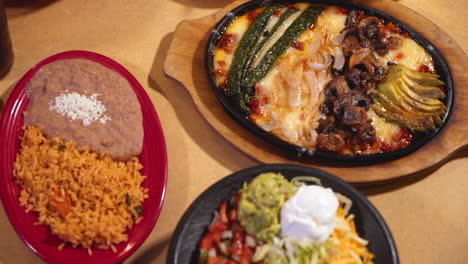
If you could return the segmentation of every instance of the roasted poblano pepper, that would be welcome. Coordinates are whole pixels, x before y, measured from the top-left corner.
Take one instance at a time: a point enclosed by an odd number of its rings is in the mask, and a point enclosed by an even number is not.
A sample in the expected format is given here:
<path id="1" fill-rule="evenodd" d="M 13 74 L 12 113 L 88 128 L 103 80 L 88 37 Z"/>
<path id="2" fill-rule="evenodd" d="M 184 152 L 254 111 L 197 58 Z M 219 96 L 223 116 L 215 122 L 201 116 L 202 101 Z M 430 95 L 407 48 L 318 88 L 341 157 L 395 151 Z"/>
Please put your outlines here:
<path id="1" fill-rule="evenodd" d="M 282 7 L 281 5 L 273 5 L 264 9 L 264 11 L 254 20 L 241 39 L 237 48 L 234 54 L 233 61 L 231 65 L 227 79 L 227 85 L 226 94 L 229 96 L 236 96 L 240 95 L 241 91 L 241 82 L 243 70 L 247 59 L 253 49 L 256 42 L 260 35 L 259 32 L 263 32 L 268 20 L 274 13 L 274 12 Z"/>
<path id="2" fill-rule="evenodd" d="M 245 84 L 248 86 L 252 86 L 256 82 L 260 80 L 268 74 L 268 73 L 274 66 L 278 60 L 286 51 L 290 46 L 294 40 L 295 40 L 308 28 L 313 24 L 324 8 L 319 6 L 310 6 L 290 25 L 286 31 L 271 48 L 267 51 L 266 55 L 262 58 L 258 65 L 248 73 L 245 79 Z"/>

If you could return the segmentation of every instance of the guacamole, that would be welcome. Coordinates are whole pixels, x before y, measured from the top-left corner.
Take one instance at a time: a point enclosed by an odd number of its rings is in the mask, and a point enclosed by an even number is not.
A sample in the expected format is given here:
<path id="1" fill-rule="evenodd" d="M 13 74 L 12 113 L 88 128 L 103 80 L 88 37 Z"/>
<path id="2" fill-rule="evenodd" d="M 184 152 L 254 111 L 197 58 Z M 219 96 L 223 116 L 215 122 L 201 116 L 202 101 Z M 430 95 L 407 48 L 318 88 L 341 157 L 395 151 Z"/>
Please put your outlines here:
<path id="1" fill-rule="evenodd" d="M 279 215 L 281 208 L 287 199 L 295 194 L 289 181 L 284 178 L 280 173 L 262 173 L 254 179 L 249 185 L 245 184 L 241 191 L 241 195 L 238 214 L 241 225 L 244 226 L 249 233 L 255 235 L 259 239 L 265 242 L 270 242 L 275 237 L 279 236 L 280 228 Z"/>

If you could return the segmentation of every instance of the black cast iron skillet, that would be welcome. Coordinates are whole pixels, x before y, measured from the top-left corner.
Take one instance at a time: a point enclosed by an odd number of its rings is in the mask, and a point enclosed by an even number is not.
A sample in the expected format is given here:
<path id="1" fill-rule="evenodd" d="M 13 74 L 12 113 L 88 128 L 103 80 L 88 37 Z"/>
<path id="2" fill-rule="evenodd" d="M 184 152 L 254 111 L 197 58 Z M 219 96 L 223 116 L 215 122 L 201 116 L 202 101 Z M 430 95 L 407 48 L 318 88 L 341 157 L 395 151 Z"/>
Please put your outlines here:
<path id="1" fill-rule="evenodd" d="M 282 149 L 285 149 L 297 154 L 299 158 L 304 156 L 311 157 L 316 160 L 327 162 L 340 161 L 340 163 L 352 164 L 356 165 L 367 164 L 397 159 L 412 153 L 431 141 L 445 126 L 450 116 L 453 106 L 454 87 L 451 73 L 448 64 L 439 51 L 424 37 L 392 16 L 388 15 L 383 12 L 371 7 L 349 1 L 331 0 L 278 1 L 276 0 L 254 0 L 241 5 L 234 9 L 221 19 L 215 26 L 210 35 L 206 49 L 205 62 L 209 80 L 218 99 L 227 113 L 236 121 L 256 135 L 273 144 Z M 332 5 L 343 7 L 350 10 L 354 9 L 364 11 L 367 15 L 376 16 L 394 24 L 410 34 L 412 38 L 428 52 L 432 57 L 436 72 L 440 75 L 440 79 L 446 83 L 445 88 L 447 96 L 443 100 L 447 107 L 447 112 L 443 118 L 443 124 L 434 131 L 418 134 L 414 141 L 408 146 L 394 151 L 365 155 L 345 155 L 326 151 L 309 149 L 292 144 L 262 129 L 247 118 L 230 99 L 222 91 L 216 84 L 216 80 L 213 69 L 213 63 L 214 49 L 227 27 L 235 18 L 253 10 L 261 6 L 276 3 L 296 3 L 299 2 L 306 2 L 315 4 Z"/>
<path id="2" fill-rule="evenodd" d="M 322 185 L 342 194 L 351 199 L 353 203 L 350 212 L 355 215 L 355 222 L 358 234 L 369 241 L 368 249 L 376 256 L 373 263 L 386 264 L 399 264 L 397 248 L 390 231 L 384 220 L 377 210 L 366 197 L 349 184 L 339 178 L 321 170 L 304 166 L 288 164 L 273 164 L 254 167 L 237 172 L 227 176 L 210 187 L 197 198 L 186 211 L 177 226 L 171 242 L 167 258 L 167 264 L 180 264 L 197 263 L 199 252 L 198 244 L 202 237 L 208 230 L 208 226 L 212 221 L 214 214 L 223 202 L 229 200 L 239 192 L 245 182 L 250 182 L 258 175 L 265 172 L 279 172 L 289 180 L 296 176 L 314 176 L 321 180 Z"/>

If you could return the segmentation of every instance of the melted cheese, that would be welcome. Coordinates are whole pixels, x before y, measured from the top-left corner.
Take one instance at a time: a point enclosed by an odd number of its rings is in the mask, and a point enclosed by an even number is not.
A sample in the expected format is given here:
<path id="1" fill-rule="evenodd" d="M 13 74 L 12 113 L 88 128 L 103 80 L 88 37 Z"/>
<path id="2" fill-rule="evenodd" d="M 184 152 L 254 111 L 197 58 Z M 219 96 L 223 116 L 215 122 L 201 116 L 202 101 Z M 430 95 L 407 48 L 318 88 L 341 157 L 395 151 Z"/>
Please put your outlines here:
<path id="1" fill-rule="evenodd" d="M 326 84 L 331 78 L 330 69 L 331 60 L 330 55 L 335 55 L 335 49 L 333 45 L 334 38 L 344 29 L 346 18 L 336 7 L 329 7 L 318 17 L 314 27 L 305 31 L 296 39 L 304 44 L 304 50 L 299 50 L 291 46 L 280 59 L 271 72 L 257 84 L 256 98 L 263 103 L 260 113 L 251 115 L 251 119 L 260 127 L 293 144 L 310 148 L 314 148 L 316 144 L 318 120 L 323 117 L 319 107 L 324 99 L 323 91 Z M 307 62 L 328 65 L 324 70 L 315 70 L 309 67 Z"/>
<path id="2" fill-rule="evenodd" d="M 256 93 L 255 98 L 260 102 L 259 111 L 250 115 L 250 119 L 260 127 L 291 143 L 308 148 L 314 148 L 316 144 L 318 120 L 324 117 L 319 108 L 325 97 L 323 91 L 326 84 L 331 79 L 330 66 L 323 70 L 311 70 L 305 61 L 327 64 L 327 57 L 336 55 L 336 50 L 342 48 L 336 45 L 335 41 L 345 27 L 347 15 L 343 14 L 337 7 L 328 7 L 319 16 L 313 28 L 306 30 L 297 40 L 304 44 L 304 49 L 300 50 L 290 47 L 270 72 L 256 84 Z M 416 70 L 423 64 L 433 69 L 432 58 L 423 48 L 410 38 L 404 38 L 397 34 L 393 34 L 394 37 L 400 37 L 403 43 L 397 50 L 391 50 L 383 57 L 376 55 L 381 65 L 386 65 L 389 61 Z M 376 131 L 376 138 L 391 145 L 394 137 L 400 130 L 398 125 L 387 122 L 372 110 L 368 110 L 368 115 Z M 246 14 L 235 20 L 226 30 L 225 34 L 237 34 L 237 45 L 251 23 Z M 232 62 L 233 54 L 229 54 L 224 50 L 216 47 L 214 54 L 214 68 L 228 70 Z M 306 3 L 296 3 L 295 7 L 302 11 L 311 5 Z M 294 19 L 288 19 L 284 26 L 277 31 L 284 32 Z M 217 75 L 218 84 L 223 83 L 227 77 Z M 312 89 L 314 82 L 318 82 L 318 89 Z M 266 45 L 265 51 L 277 41 L 271 41 L 271 45 Z M 297 12 L 291 18 L 296 18 L 302 12 Z M 220 66 L 218 61 L 224 61 L 226 65 Z M 269 29 L 273 24 L 273 20 L 268 23 Z M 301 100 L 294 101 L 295 96 Z M 301 68 L 296 68 L 301 64 Z"/>
<path id="3" fill-rule="evenodd" d="M 248 18 L 248 14 L 246 14 L 234 20 L 231 25 L 228 26 L 224 34 L 225 35 L 230 34 L 235 35 L 237 40 L 237 44 L 233 46 L 233 52 L 228 54 L 225 50 L 215 46 L 214 52 L 213 63 L 215 72 L 219 70 L 223 70 L 227 73 L 232 63 L 233 56 L 236 49 L 238 43 L 250 25 L 250 21 Z M 222 84 L 226 80 L 227 76 L 219 75 L 220 74 L 215 74 L 218 85 Z M 224 62 L 224 66 L 219 64 L 220 60 Z"/>
<path id="4" fill-rule="evenodd" d="M 417 70 L 422 65 L 426 65 L 433 70 L 433 64 L 431 56 L 421 46 L 411 39 L 402 37 L 399 35 L 394 34 L 393 36 L 400 37 L 402 40 L 401 46 L 397 49 L 391 50 L 383 57 L 378 58 L 381 64 L 387 65 L 387 62 L 393 62 L 399 65 L 405 66 L 413 70 Z"/>
<path id="5" fill-rule="evenodd" d="M 347 18 L 347 15 L 343 14 L 338 8 L 334 7 L 330 7 L 325 10 L 322 13 L 318 18 L 316 24 L 317 27 L 322 29 L 322 32 L 329 35 L 336 35 L 340 33 L 345 27 L 345 23 Z"/>
<path id="6" fill-rule="evenodd" d="M 381 117 L 376 114 L 372 109 L 369 109 L 367 113 L 369 119 L 373 121 L 371 123 L 374 127 L 376 131 L 376 138 L 390 145 L 393 141 L 394 136 L 400 131 L 400 127 L 394 123 L 390 123 L 386 121 Z"/>

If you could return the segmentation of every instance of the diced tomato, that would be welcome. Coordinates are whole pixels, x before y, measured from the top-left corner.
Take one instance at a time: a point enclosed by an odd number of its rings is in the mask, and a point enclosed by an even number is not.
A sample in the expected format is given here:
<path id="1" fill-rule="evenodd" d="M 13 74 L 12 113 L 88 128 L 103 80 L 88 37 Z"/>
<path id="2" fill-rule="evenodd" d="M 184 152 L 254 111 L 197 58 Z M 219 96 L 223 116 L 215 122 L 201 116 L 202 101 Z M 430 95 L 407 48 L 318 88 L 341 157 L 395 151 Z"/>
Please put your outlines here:
<path id="1" fill-rule="evenodd" d="M 228 218 L 230 222 L 234 222 L 238 221 L 237 214 L 237 210 L 233 209 L 231 209 L 228 214 Z"/>
<path id="2" fill-rule="evenodd" d="M 235 195 L 235 196 L 231 198 L 230 203 L 233 208 L 236 209 L 238 208 L 238 204 L 240 200 L 240 195 L 241 197 L 240 191 L 239 193 Z M 257 91 L 258 93 L 258 90 Z"/>
<path id="3" fill-rule="evenodd" d="M 262 106 L 266 105 L 269 101 L 267 97 L 263 97 L 261 98 L 257 98 L 251 101 L 249 104 L 250 109 L 252 114 L 259 115 L 262 113 Z"/>
<path id="4" fill-rule="evenodd" d="M 233 51 L 233 46 L 237 41 L 237 34 L 224 34 L 220 40 L 218 44 L 218 46 L 219 48 L 224 50 L 226 53 L 231 54 Z"/>
<path id="5" fill-rule="evenodd" d="M 239 223 L 234 222 L 231 226 L 231 228 L 233 235 L 232 242 L 229 248 L 229 252 L 233 255 L 235 255 L 240 258 L 243 248 L 243 242 L 245 239 L 244 231 L 243 227 L 238 224 Z"/>
<path id="6" fill-rule="evenodd" d="M 381 150 L 385 152 L 387 151 L 391 151 L 406 147 L 407 146 L 413 141 L 413 134 L 406 128 L 400 128 L 400 130 L 397 134 L 393 136 L 391 144 L 388 144 L 382 141 L 381 144 Z"/>
<path id="7" fill-rule="evenodd" d="M 215 71 L 216 75 L 223 76 L 227 76 L 227 71 L 224 69 L 219 69 Z"/>
<path id="8" fill-rule="evenodd" d="M 233 239 L 235 240 L 239 240 L 244 241 L 244 229 L 241 225 L 237 223 L 233 223 L 231 226 L 231 228 L 233 235 Z"/>
<path id="9" fill-rule="evenodd" d="M 212 225 L 209 227 L 210 231 L 215 232 L 222 232 L 228 229 L 228 223 L 224 223 L 220 221 L 219 220 L 216 224 Z"/>
<path id="10" fill-rule="evenodd" d="M 302 51 L 304 50 L 305 44 L 302 42 L 296 40 L 294 41 L 293 41 L 291 46 L 296 49 Z"/>
<path id="11" fill-rule="evenodd" d="M 228 223 L 227 210 L 227 202 L 224 202 L 220 207 L 219 212 L 219 216 L 220 222 L 224 223 Z"/>
<path id="12" fill-rule="evenodd" d="M 222 241 L 221 240 L 221 236 L 220 232 L 209 232 L 209 233 L 205 235 L 202 239 L 200 243 L 200 248 L 208 251 L 209 250 L 215 247 L 215 243 Z"/>
<path id="13" fill-rule="evenodd" d="M 418 71 L 421 72 L 428 73 L 432 73 L 432 72 L 429 67 L 428 65 L 423 64 L 419 66 Z"/>
<path id="14" fill-rule="evenodd" d="M 217 61 L 217 62 L 219 66 L 224 68 L 226 65 L 226 61 L 222 60 L 221 60 Z"/>
<path id="15" fill-rule="evenodd" d="M 219 43 L 219 48 L 223 49 L 225 47 L 237 41 L 237 34 L 224 34 Z"/>
<path id="16" fill-rule="evenodd" d="M 233 261 L 221 256 L 209 256 L 207 260 L 207 264 L 236 264 Z"/>
<path id="17" fill-rule="evenodd" d="M 359 20 L 361 20 L 365 18 L 366 16 L 364 12 L 363 11 L 359 11 Z"/>
<path id="18" fill-rule="evenodd" d="M 253 21 L 256 19 L 259 14 L 257 11 L 252 11 L 250 12 L 249 12 L 247 16 L 248 20 L 252 22 Z"/>
<path id="19" fill-rule="evenodd" d="M 250 260 L 252 256 L 252 252 L 250 248 L 246 245 L 244 245 L 242 249 L 242 255 L 240 257 L 240 264 L 249 264 L 251 263 Z"/>
<path id="20" fill-rule="evenodd" d="M 381 37 L 385 38 L 386 37 L 390 34 L 390 30 L 388 28 L 384 27 L 383 27 L 379 29 L 379 33 Z"/>
<path id="21" fill-rule="evenodd" d="M 230 45 L 224 48 L 224 49 L 227 54 L 232 54 L 234 50 L 232 46 Z"/>
<path id="22" fill-rule="evenodd" d="M 243 250 L 243 246 L 241 240 L 234 240 L 231 244 L 229 248 L 228 249 L 229 253 L 233 256 L 240 258 L 241 255 Z"/>
<path id="23" fill-rule="evenodd" d="M 413 136 L 410 131 L 406 128 L 401 128 L 400 131 L 400 143 L 399 148 L 408 146 L 411 142 L 413 140 Z"/>
<path id="24" fill-rule="evenodd" d="M 386 27 L 392 32 L 395 33 L 400 33 L 400 28 L 396 26 L 391 22 L 389 23 L 388 23 Z"/>
<path id="25" fill-rule="evenodd" d="M 203 237 L 199 244 L 202 255 L 199 259 L 199 264 L 252 264 L 251 259 L 254 253 L 255 247 L 251 248 L 247 245 L 247 234 L 245 229 L 238 221 L 237 214 L 239 201 L 241 197 L 241 193 L 240 192 L 230 200 L 230 205 L 227 201 L 222 203 L 218 211 L 218 219 L 212 223 L 209 228 L 210 232 Z M 226 230 L 232 231 L 232 237 L 222 242 L 221 234 Z M 215 256 L 208 256 L 210 250 L 216 252 Z M 254 264 L 264 264 L 261 262 L 257 262 Z"/>
<path id="26" fill-rule="evenodd" d="M 373 154 L 374 153 L 378 152 L 383 151 L 382 148 L 382 140 L 380 139 L 376 139 L 370 146 L 370 150 Z"/>
<path id="27" fill-rule="evenodd" d="M 256 99 L 252 100 L 249 104 L 251 113 L 253 114 L 257 114 L 257 115 L 261 113 L 261 105 L 260 101 L 261 100 Z"/>
<path id="28" fill-rule="evenodd" d="M 285 13 L 280 9 L 279 9 L 275 11 L 274 14 L 275 16 L 280 17 Z"/>
<path id="29" fill-rule="evenodd" d="M 380 141 L 380 143 L 381 147 L 380 147 L 383 152 L 385 152 L 392 151 L 393 149 L 391 145 L 384 142 L 385 141 Z"/>
<path id="30" fill-rule="evenodd" d="M 401 33 L 400 35 L 406 38 L 410 38 L 411 37 L 409 33 L 407 32 L 403 32 L 405 33 Z"/>
<path id="31" fill-rule="evenodd" d="M 383 27 L 384 25 L 384 20 L 382 18 L 378 18 L 378 23 L 379 21 L 378 25 L 379 27 Z"/>
<path id="32" fill-rule="evenodd" d="M 404 58 L 404 54 L 400 52 L 395 56 L 396 61 L 397 60 L 400 60 Z"/>
<path id="33" fill-rule="evenodd" d="M 70 197 L 66 194 L 64 192 L 63 196 L 61 192 L 59 189 L 56 189 L 54 193 L 55 194 L 51 196 L 51 201 L 50 203 L 53 208 L 63 217 L 65 218 L 68 213 L 70 212 L 71 208 L 71 201 Z"/>
<path id="34" fill-rule="evenodd" d="M 260 85 L 256 85 L 255 88 L 256 94 L 257 96 L 261 96 L 263 95 L 264 87 Z M 239 196 L 240 198 L 240 193 Z"/>

